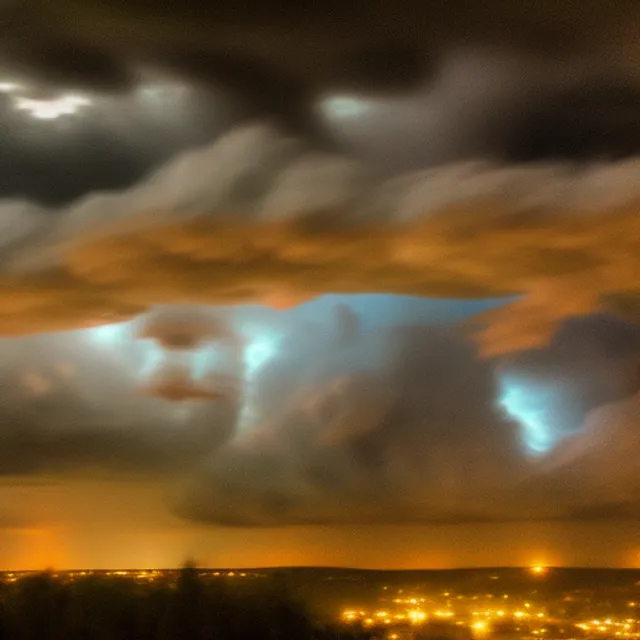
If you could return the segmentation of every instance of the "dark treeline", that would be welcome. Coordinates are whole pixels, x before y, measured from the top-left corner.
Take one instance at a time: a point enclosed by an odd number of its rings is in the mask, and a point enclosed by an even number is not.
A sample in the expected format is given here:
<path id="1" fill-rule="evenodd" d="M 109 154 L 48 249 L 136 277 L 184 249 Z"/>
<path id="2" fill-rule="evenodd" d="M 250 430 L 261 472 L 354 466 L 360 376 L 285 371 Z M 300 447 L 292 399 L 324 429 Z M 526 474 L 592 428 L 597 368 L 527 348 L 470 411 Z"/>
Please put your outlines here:
<path id="1" fill-rule="evenodd" d="M 29 575 L 13 583 L 2 584 L 0 594 L 0 640 L 299 640 L 368 640 L 373 637 L 366 632 L 343 628 L 314 619 L 303 604 L 289 594 L 284 581 L 274 578 L 230 582 L 203 578 L 195 568 L 188 566 L 182 569 L 177 579 L 159 579 L 147 582 L 128 577 L 92 575 L 70 579 L 47 573 Z"/>

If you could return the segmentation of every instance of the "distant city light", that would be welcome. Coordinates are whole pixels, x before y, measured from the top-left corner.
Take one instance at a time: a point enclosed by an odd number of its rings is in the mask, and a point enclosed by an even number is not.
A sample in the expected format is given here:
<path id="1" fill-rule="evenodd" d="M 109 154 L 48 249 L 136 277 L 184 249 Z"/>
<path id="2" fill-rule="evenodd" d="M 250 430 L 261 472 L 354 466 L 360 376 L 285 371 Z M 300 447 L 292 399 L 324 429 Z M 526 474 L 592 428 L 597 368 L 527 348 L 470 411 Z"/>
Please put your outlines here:
<path id="1" fill-rule="evenodd" d="M 425 612 L 421 610 L 412 610 L 407 613 L 407 616 L 411 623 L 416 624 L 421 623 L 425 621 L 427 616 Z"/>
<path id="2" fill-rule="evenodd" d="M 534 565 L 529 568 L 529 571 L 535 575 L 545 575 L 549 571 L 548 567 L 547 567 L 543 565 Z"/>
<path id="3" fill-rule="evenodd" d="M 360 610 L 355 606 L 342 611 L 341 620 L 349 625 L 361 625 L 381 632 L 383 638 L 410 638 L 414 635 L 406 629 L 408 625 L 427 628 L 431 625 L 451 624 L 452 637 L 468 637 L 454 632 L 454 627 L 468 630 L 476 640 L 484 640 L 490 637 L 501 637 L 496 632 L 505 624 L 515 624 L 516 639 L 536 638 L 581 637 L 585 635 L 570 635 L 569 628 L 576 628 L 587 632 L 591 637 L 604 640 L 613 637 L 629 640 L 640 640 L 635 618 L 619 618 L 616 614 L 603 618 L 586 617 L 591 598 L 580 591 L 565 594 L 562 599 L 577 602 L 584 598 L 583 603 L 587 608 L 580 613 L 572 614 L 564 618 L 562 636 L 551 635 L 548 624 L 559 624 L 558 615 L 549 613 L 548 608 L 554 601 L 545 599 L 534 604 L 522 601 L 523 592 L 515 592 L 503 595 L 497 602 L 501 603 L 499 607 L 488 605 L 496 596 L 483 591 L 468 596 L 458 595 L 457 600 L 467 601 L 457 604 L 455 611 L 444 605 L 445 601 L 428 593 L 403 595 L 403 589 L 399 589 L 395 598 L 389 600 L 383 596 L 380 600 L 380 608 L 366 611 Z M 526 568 L 536 575 L 543 575 L 551 569 L 542 563 Z M 509 600 L 521 603 L 519 607 L 509 608 L 505 606 L 505 595 Z M 478 600 L 484 600 L 485 606 L 478 609 Z M 441 596 L 448 599 L 450 592 L 443 592 Z M 522 583 L 526 593 L 531 588 Z M 619 603 L 616 603 L 614 611 L 619 611 Z M 424 635 L 431 637 L 428 630 Z"/>

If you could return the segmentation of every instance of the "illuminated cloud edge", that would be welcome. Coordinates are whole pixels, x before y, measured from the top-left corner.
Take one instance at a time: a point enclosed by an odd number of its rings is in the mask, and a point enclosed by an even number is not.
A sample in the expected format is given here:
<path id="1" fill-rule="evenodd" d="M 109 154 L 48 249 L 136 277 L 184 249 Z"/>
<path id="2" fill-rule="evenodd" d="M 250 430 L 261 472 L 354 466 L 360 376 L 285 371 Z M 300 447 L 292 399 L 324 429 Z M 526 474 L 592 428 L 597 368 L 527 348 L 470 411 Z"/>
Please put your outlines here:
<path id="1" fill-rule="evenodd" d="M 379 183 L 363 166 L 347 158 L 308 151 L 300 141 L 285 136 L 271 125 L 255 124 L 232 131 L 210 146 L 185 153 L 127 192 L 94 194 L 52 214 L 24 201 L 0 202 L 10 241 L 5 240 L 0 331 L 8 335 L 98 325 L 131 317 L 158 303 L 224 304 L 255 301 L 283 309 L 326 293 L 382 292 L 441 297 L 487 297 L 526 294 L 507 307 L 486 312 L 472 327 L 486 356 L 544 345 L 564 318 L 594 312 L 602 299 L 635 294 L 640 278 L 639 160 L 600 164 L 578 169 L 570 164 L 501 166 L 486 162 L 468 162 L 415 173 Z"/>

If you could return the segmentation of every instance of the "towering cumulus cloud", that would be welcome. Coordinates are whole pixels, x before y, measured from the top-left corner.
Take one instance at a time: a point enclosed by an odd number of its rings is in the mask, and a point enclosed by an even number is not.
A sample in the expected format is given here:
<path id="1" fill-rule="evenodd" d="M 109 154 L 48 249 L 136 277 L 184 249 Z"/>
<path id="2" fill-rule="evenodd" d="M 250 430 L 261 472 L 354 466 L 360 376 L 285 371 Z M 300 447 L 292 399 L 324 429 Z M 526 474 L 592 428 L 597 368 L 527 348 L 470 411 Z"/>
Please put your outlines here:
<path id="1" fill-rule="evenodd" d="M 488 520 L 591 517 L 603 510 L 618 515 L 638 512 L 637 472 L 622 443 L 633 440 L 629 421 L 638 407 L 640 336 L 637 328 L 605 316 L 570 321 L 547 348 L 496 360 L 479 359 L 475 347 L 455 328 L 455 304 L 437 321 L 433 303 L 423 302 L 421 319 L 407 298 L 396 304 L 396 319 L 383 320 L 384 297 L 350 300 L 325 299 L 274 315 L 264 308 L 202 309 L 195 315 L 232 326 L 241 340 L 230 345 L 205 343 L 192 350 L 165 349 L 137 334 L 144 321 L 33 337 L 6 338 L 0 345 L 1 415 L 0 474 L 54 477 L 161 477 L 172 482 L 169 506 L 186 519 L 229 525 L 271 526 L 302 523 L 449 522 Z M 617 471 L 615 505 L 596 483 L 603 463 L 597 449 Z"/>

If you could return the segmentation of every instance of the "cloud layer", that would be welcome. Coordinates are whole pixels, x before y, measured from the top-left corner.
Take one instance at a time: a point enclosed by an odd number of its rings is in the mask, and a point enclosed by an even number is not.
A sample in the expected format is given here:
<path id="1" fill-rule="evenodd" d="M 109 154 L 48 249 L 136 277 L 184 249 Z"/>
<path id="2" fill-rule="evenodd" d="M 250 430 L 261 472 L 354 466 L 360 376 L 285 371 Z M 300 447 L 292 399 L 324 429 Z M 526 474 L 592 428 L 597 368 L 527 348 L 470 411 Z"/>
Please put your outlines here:
<path id="1" fill-rule="evenodd" d="M 383 341 L 384 367 L 372 369 L 353 366 L 353 350 L 335 355 L 332 364 L 296 380 L 287 369 L 287 359 L 266 366 L 258 383 L 257 415 L 263 417 L 253 430 L 238 435 L 209 459 L 173 500 L 179 514 L 199 520 L 234 525 L 268 525 L 312 523 L 443 522 L 591 517 L 609 508 L 609 515 L 640 515 L 637 472 L 625 461 L 633 436 L 620 435 L 621 441 L 609 447 L 611 428 L 624 435 L 629 416 L 637 410 L 637 398 L 626 400 L 639 389 L 637 365 L 640 349 L 637 330 L 604 318 L 567 324 L 551 347 L 543 352 L 525 354 L 496 368 L 478 359 L 472 346 L 449 329 L 423 325 L 401 326 L 361 339 L 357 347 L 367 350 L 367 343 Z M 531 457 L 527 452 L 531 414 L 503 402 L 507 391 L 520 387 L 542 419 L 535 426 L 549 431 L 548 452 Z M 623 401 L 623 409 L 608 408 L 607 426 L 586 415 L 593 407 Z M 620 491 L 625 493 L 624 509 L 618 512 L 610 499 Z M 303 347 L 301 338 L 283 345 L 283 354 Z M 616 465 L 617 455 L 625 455 L 613 478 L 607 467 Z M 594 477 L 599 478 L 601 490 L 592 493 Z M 603 467 L 599 457 L 601 447 L 608 457 Z M 318 341 L 314 349 L 318 354 L 327 348 Z M 278 392 L 278 380 L 287 390 L 286 396 Z M 622 342 L 626 331 L 632 342 Z M 268 386 L 260 395 L 260 382 Z"/>
<path id="2" fill-rule="evenodd" d="M 640 90 L 632 25 L 640 16 L 632 5 L 583 5 L 579 18 L 562 10 L 537 6 L 522 13 L 518 3 L 479 3 L 476 8 L 432 4 L 401 15 L 384 2 L 372 8 L 336 7 L 337 13 L 276 15 L 265 9 L 248 14 L 228 5 L 197 19 L 177 8 L 172 18 L 185 28 L 168 33 L 154 11 L 108 3 L 93 8 L 70 0 L 63 7 L 4 4 L 0 14 L 12 29 L 0 49 L 0 117 L 7 122 L 10 165 L 0 166 L 0 210 L 4 228 L 0 275 L 0 332 L 8 335 L 82 327 L 132 317 L 156 304 L 263 302 L 282 309 L 325 293 L 380 292 L 457 297 L 525 296 L 507 308 L 486 313 L 472 328 L 487 356 L 545 344 L 564 318 L 599 309 L 630 312 L 637 292 L 637 181 L 640 152 Z M 41 125 L 39 111 L 85 87 L 83 112 Z M 379 37 L 391 21 L 404 36 L 397 42 Z M 77 44 L 88 69 L 69 63 L 68 51 Z M 392 92 L 392 80 L 416 84 L 414 91 Z M 119 42 L 94 36 L 117 29 Z M 383 65 L 388 78 L 373 77 Z M 24 109 L 24 99 L 40 106 Z M 501 29 L 491 27 L 501 15 Z"/>
<path id="3" fill-rule="evenodd" d="M 629 295 L 637 290 L 638 275 L 637 159 L 580 168 L 570 165 L 503 166 L 473 161 L 419 172 L 377 184 L 365 167 L 347 158 L 308 151 L 301 143 L 268 126 L 256 125 L 231 132 L 213 145 L 189 152 L 126 192 L 91 195 L 52 216 L 26 202 L 4 202 L 9 241 L 5 241 L 0 332 L 14 334 L 89 326 L 132 316 L 157 303 L 226 303 L 261 301 L 284 307 L 325 293 L 382 292 L 434 296 L 467 297 L 529 294 L 509 307 L 488 313 L 489 326 L 480 336 L 487 355 L 530 347 L 547 341 L 563 318 L 597 310 L 601 296 Z"/>
<path id="4" fill-rule="evenodd" d="M 142 321 L 106 332 L 100 329 L 4 340 L 2 344 L 0 475 L 48 479 L 73 477 L 152 478 L 175 487 L 166 500 L 175 513 L 190 520 L 236 526 L 271 526 L 302 524 L 463 522 L 595 517 L 600 513 L 639 516 L 638 473 L 627 452 L 634 441 L 632 422 L 638 402 L 640 349 L 639 329 L 604 316 L 567 322 L 550 347 L 494 361 L 483 359 L 451 322 L 389 323 L 362 324 L 360 307 L 343 301 L 337 306 L 326 301 L 275 315 L 265 310 L 235 310 L 225 318 L 217 309 L 200 309 L 200 320 L 209 314 L 214 324 L 227 323 L 246 339 L 242 353 L 224 341 L 192 352 L 156 351 L 153 341 L 135 338 Z M 147 393 L 150 385 L 176 388 L 176 370 L 181 374 L 180 388 L 212 389 L 238 378 L 240 391 L 215 398 L 206 393 L 177 398 L 175 393 Z"/>
<path id="5" fill-rule="evenodd" d="M 210 523 L 263 526 L 310 523 L 427 522 L 640 516 L 640 480 L 633 464 L 640 350 L 637 327 L 604 316 L 586 317 L 599 309 L 638 319 L 640 270 L 640 79 L 637 75 L 639 11 L 634 1 L 580 3 L 580 11 L 512 3 L 421 3 L 400 13 L 392 3 L 326 5 L 290 15 L 217 3 L 215 17 L 203 10 L 195 21 L 188 1 L 173 17 L 182 30 L 128 3 L 4 2 L 0 12 L 7 35 L 0 44 L 0 127 L 8 131 L 0 167 L 0 444 L 0 475 L 132 475 L 176 480 L 170 506 L 186 518 Z M 504 298 L 503 303 L 471 304 L 438 323 L 404 315 L 384 324 L 381 301 L 362 311 L 346 302 L 300 304 L 325 295 L 369 292 L 433 297 Z M 41 127 L 61 99 L 80 89 L 88 110 Z M 181 306 L 249 303 L 266 304 L 271 310 L 195 308 Z M 414 305 L 404 298 L 389 305 Z"/>

